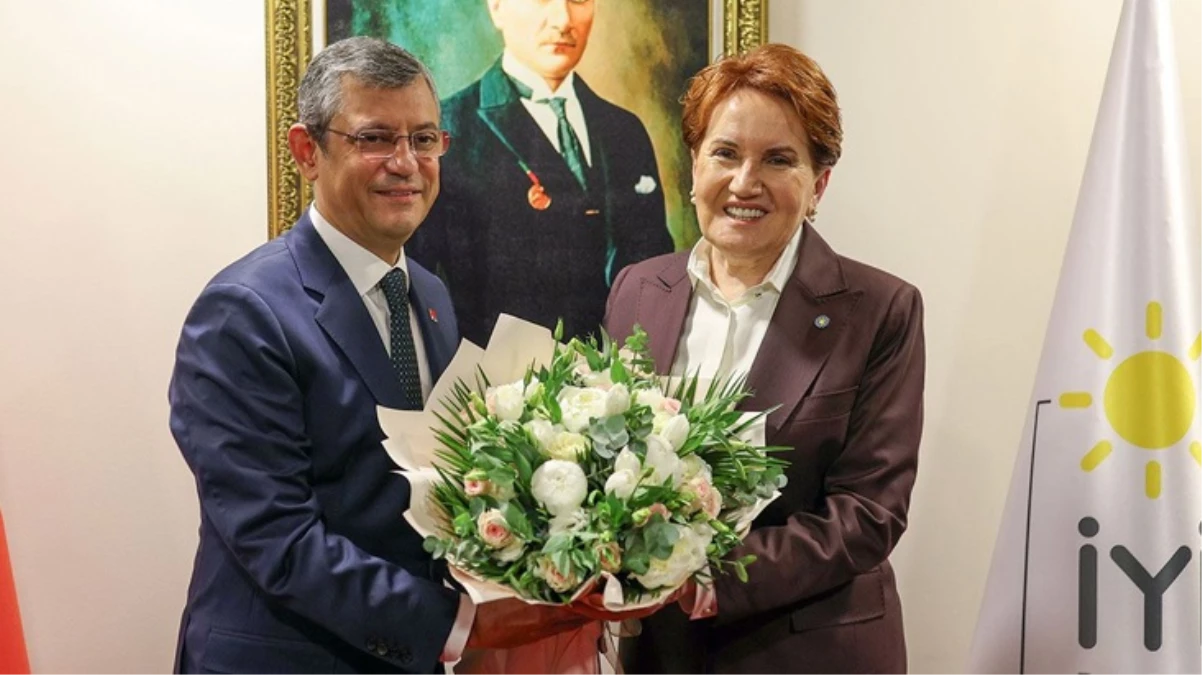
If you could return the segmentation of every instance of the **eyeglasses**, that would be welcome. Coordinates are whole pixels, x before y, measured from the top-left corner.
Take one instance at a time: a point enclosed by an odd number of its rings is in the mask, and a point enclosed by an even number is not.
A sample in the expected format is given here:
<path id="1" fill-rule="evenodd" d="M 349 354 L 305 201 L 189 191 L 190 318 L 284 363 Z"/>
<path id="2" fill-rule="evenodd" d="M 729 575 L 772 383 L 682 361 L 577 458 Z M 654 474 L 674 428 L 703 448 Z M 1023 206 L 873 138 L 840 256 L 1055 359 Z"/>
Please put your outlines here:
<path id="1" fill-rule="evenodd" d="M 409 134 L 397 134 L 383 130 L 367 130 L 352 134 L 326 127 L 326 131 L 342 136 L 355 144 L 358 151 L 365 159 L 374 160 L 388 159 L 394 157 L 400 148 L 401 141 L 406 141 L 415 156 L 421 159 L 438 158 L 445 154 L 449 148 L 451 136 L 447 131 L 435 130 L 424 130 Z"/>

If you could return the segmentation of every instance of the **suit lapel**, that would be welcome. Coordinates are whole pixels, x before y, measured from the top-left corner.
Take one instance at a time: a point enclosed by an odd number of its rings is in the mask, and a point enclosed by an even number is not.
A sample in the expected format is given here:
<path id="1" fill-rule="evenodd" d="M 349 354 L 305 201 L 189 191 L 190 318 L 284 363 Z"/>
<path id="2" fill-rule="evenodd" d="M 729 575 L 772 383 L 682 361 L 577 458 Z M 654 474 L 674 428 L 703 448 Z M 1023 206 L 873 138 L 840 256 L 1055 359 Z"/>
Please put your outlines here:
<path id="1" fill-rule="evenodd" d="M 484 124 L 515 157 L 515 162 L 525 162 L 537 175 L 543 185 L 553 185 L 560 190 L 573 185 L 578 193 L 580 188 L 565 161 L 523 105 L 512 83 L 504 72 L 499 60 L 481 77 L 480 92 L 480 106 L 476 113 Z"/>
<path id="2" fill-rule="evenodd" d="M 390 362 L 385 348 L 361 298 L 347 275 L 315 230 L 306 212 L 290 232 L 288 243 L 298 267 L 304 286 L 321 297 L 315 316 L 316 322 L 338 346 L 358 373 L 379 404 L 394 408 L 405 408 L 405 395 Z"/>
<path id="3" fill-rule="evenodd" d="M 610 287 L 618 270 L 614 268 L 618 253 L 618 244 L 616 236 L 614 219 L 619 216 L 619 209 L 614 205 L 619 195 L 611 187 L 611 166 L 609 161 L 610 155 L 602 125 L 595 123 L 604 118 L 599 98 L 577 74 L 574 80 L 575 91 L 583 112 L 586 126 L 591 119 L 594 123 L 588 130 L 588 139 L 592 164 L 586 168 L 588 176 L 589 195 L 595 203 L 599 200 L 605 229 L 606 247 L 605 278 L 606 286 Z"/>
<path id="4" fill-rule="evenodd" d="M 767 417 L 767 433 L 769 442 L 796 410 L 800 402 L 811 390 L 812 385 L 848 326 L 860 293 L 849 292 L 838 257 L 812 227 L 805 223 L 799 259 L 792 276 L 784 289 L 748 376 L 747 385 L 754 395 L 739 407 L 749 410 L 764 410 L 777 406 Z"/>
<path id="5" fill-rule="evenodd" d="M 436 382 L 449 363 L 457 346 L 454 342 L 455 335 L 448 335 L 449 328 L 444 328 L 439 322 L 440 317 L 450 317 L 452 311 L 449 305 L 438 300 L 446 295 L 437 287 L 437 279 L 414 261 L 409 258 L 408 263 L 411 281 L 409 293 L 409 299 L 419 325 L 430 371 L 432 382 Z"/>
<path id="6" fill-rule="evenodd" d="M 692 284 L 688 282 L 687 269 L 688 252 L 682 252 L 668 258 L 667 264 L 654 277 L 650 276 L 641 279 L 636 316 L 636 321 L 648 334 L 650 351 L 658 373 L 669 374 L 672 368 L 692 297 Z"/>

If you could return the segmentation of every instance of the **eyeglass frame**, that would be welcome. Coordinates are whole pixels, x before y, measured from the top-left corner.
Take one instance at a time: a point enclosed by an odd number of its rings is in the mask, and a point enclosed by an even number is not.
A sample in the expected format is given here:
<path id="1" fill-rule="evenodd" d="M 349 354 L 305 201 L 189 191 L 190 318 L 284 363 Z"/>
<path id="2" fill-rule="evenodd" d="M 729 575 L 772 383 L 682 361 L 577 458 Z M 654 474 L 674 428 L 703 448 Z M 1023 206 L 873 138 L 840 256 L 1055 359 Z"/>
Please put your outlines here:
<path id="1" fill-rule="evenodd" d="M 423 129 L 411 134 L 392 134 L 392 141 L 393 148 L 390 153 L 379 155 L 369 155 L 364 152 L 361 146 L 365 130 L 352 134 L 328 127 L 320 127 L 320 132 L 330 132 L 345 138 L 355 146 L 357 152 L 365 159 L 375 161 L 389 160 L 396 157 L 403 138 L 416 159 L 439 159 L 448 152 L 452 137 L 448 131 L 437 129 Z M 414 145 L 413 137 L 417 134 L 431 132 L 439 134 L 441 140 L 440 151 L 436 154 L 424 155 L 419 152 Z M 383 129 L 366 131 L 378 132 L 382 134 L 391 133 Z"/>

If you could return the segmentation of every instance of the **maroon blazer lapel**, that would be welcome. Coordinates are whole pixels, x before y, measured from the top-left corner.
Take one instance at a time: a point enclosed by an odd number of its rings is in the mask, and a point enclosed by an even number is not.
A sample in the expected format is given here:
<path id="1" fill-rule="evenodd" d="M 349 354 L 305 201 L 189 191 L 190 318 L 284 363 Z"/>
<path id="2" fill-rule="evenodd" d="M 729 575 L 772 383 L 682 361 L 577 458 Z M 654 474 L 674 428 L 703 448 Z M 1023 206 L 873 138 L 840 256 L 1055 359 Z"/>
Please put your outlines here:
<path id="1" fill-rule="evenodd" d="M 668 257 L 665 266 L 656 273 L 640 280 L 637 302 L 636 321 L 648 334 L 651 355 L 660 374 L 669 374 L 672 368 L 680 338 L 683 331 L 692 295 L 692 286 L 687 273 L 688 252 L 682 252 Z"/>
<path id="2" fill-rule="evenodd" d="M 771 444 L 775 435 L 794 414 L 847 327 L 860 294 L 849 292 L 838 256 L 807 222 L 804 227 L 798 262 L 791 278 L 782 291 L 778 304 L 748 376 L 747 385 L 753 395 L 740 406 L 748 410 L 766 410 L 776 406 L 767 418 L 767 442 Z"/>

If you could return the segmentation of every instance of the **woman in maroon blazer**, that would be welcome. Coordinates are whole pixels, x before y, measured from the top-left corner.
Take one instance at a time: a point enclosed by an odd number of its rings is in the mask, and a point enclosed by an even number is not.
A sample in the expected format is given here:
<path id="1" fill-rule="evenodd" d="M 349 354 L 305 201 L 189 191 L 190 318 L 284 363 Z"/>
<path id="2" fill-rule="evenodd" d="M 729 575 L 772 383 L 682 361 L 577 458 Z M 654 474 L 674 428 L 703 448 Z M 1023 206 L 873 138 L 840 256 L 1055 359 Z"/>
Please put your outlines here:
<path id="1" fill-rule="evenodd" d="M 745 372 L 753 395 L 743 407 L 767 411 L 767 443 L 787 447 L 788 483 L 782 494 L 756 521 L 742 546 L 730 558 L 755 554 L 748 584 L 727 575 L 644 621 L 641 637 L 623 643 L 623 658 L 631 672 L 900 672 L 907 669 L 902 616 L 889 555 L 905 528 L 916 468 L 923 412 L 924 356 L 921 296 L 915 287 L 889 274 L 835 253 L 812 226 L 817 206 L 841 152 L 841 122 L 834 89 L 815 62 L 787 45 L 770 45 L 711 64 L 693 79 L 684 100 L 683 136 L 692 153 L 693 195 L 703 239 L 690 251 L 654 258 L 622 270 L 607 301 L 606 329 L 622 339 L 638 324 L 646 328 L 657 367 L 663 374 L 699 370 L 705 376 Z"/>

